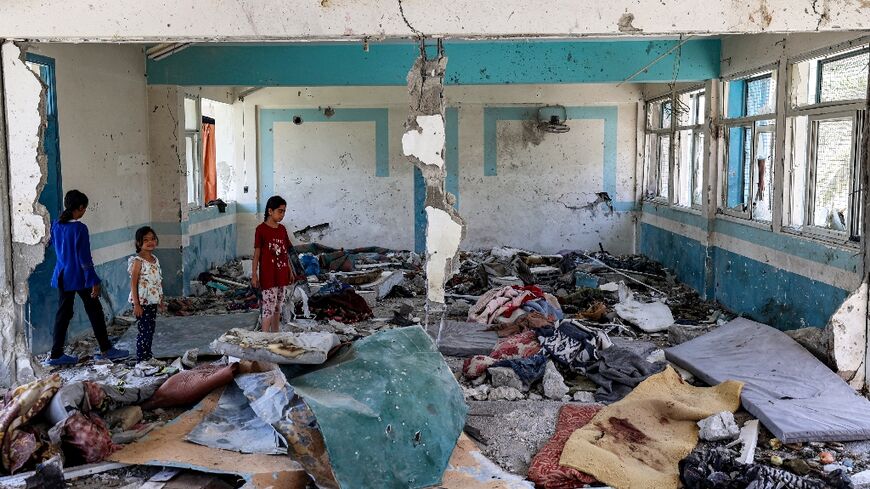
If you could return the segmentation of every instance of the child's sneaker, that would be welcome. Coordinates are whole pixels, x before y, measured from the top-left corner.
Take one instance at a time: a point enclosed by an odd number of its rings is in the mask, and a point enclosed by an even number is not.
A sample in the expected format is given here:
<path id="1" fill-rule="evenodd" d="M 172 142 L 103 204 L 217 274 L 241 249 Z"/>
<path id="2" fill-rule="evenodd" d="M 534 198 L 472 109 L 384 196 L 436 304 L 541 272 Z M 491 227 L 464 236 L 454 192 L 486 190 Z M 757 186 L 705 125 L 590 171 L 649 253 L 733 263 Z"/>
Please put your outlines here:
<path id="1" fill-rule="evenodd" d="M 65 354 L 57 358 L 47 358 L 43 363 L 47 366 L 70 366 L 78 364 L 78 357 Z"/>
<path id="2" fill-rule="evenodd" d="M 113 347 L 105 353 L 98 353 L 94 355 L 94 360 L 116 360 L 123 359 L 129 357 L 129 351 L 124 349 L 117 349 Z"/>

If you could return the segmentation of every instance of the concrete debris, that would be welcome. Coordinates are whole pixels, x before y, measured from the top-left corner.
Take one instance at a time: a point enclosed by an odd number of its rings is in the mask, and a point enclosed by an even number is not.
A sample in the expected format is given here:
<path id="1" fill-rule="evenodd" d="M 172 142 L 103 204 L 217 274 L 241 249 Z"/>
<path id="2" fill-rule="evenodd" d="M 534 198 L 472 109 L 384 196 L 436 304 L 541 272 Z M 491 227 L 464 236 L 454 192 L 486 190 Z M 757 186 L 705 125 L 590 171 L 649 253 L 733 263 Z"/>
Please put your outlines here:
<path id="1" fill-rule="evenodd" d="M 527 391 L 528 387 L 524 385 L 522 381 L 512 368 L 506 367 L 490 367 L 488 371 L 491 377 L 492 386 L 497 388 L 503 386 L 513 388 L 519 391 Z"/>
<path id="2" fill-rule="evenodd" d="M 785 331 L 786 334 L 806 349 L 822 362 L 830 366 L 834 364 L 831 355 L 833 347 L 833 336 L 830 329 L 826 328 L 807 327 L 794 330 Z"/>
<path id="3" fill-rule="evenodd" d="M 587 391 L 578 391 L 574 393 L 573 398 L 574 401 L 584 403 L 595 403 L 594 393 Z"/>
<path id="4" fill-rule="evenodd" d="M 371 290 L 375 291 L 377 295 L 377 299 L 381 300 L 387 297 L 392 291 L 396 287 L 400 285 L 404 282 L 404 274 L 400 271 L 384 271 L 378 280 L 360 287 L 364 290 Z"/>
<path id="5" fill-rule="evenodd" d="M 727 411 L 723 411 L 697 422 L 697 424 L 700 429 L 699 436 L 702 440 L 713 441 L 732 440 L 738 436 L 740 431 L 734 419 L 733 413 Z"/>
<path id="6" fill-rule="evenodd" d="M 568 393 L 569 389 L 565 383 L 563 378 L 552 361 L 548 361 L 545 370 L 543 381 L 544 396 L 550 399 L 560 400 Z"/>
<path id="7" fill-rule="evenodd" d="M 463 387 L 463 389 L 466 400 L 470 400 L 485 401 L 489 399 L 489 395 L 491 387 L 489 384 L 483 384 L 473 388 L 469 388 Z"/>
<path id="8" fill-rule="evenodd" d="M 503 387 L 496 387 L 490 390 L 487 399 L 490 401 L 512 401 L 521 400 L 525 397 L 521 391 L 515 388 L 502 386 Z"/>
<path id="9" fill-rule="evenodd" d="M 111 429 L 115 430 L 124 431 L 128 430 L 143 420 L 143 413 L 141 407 L 137 406 L 128 406 L 110 412 L 106 415 L 105 420 Z"/>

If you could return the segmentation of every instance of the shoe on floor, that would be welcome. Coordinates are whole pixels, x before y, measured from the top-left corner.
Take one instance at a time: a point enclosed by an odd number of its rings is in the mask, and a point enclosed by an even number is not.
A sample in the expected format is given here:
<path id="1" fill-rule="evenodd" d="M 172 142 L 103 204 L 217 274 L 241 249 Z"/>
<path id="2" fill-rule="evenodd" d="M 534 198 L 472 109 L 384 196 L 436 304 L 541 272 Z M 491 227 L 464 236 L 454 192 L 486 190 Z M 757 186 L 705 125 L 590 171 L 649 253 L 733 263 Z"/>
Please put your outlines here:
<path id="1" fill-rule="evenodd" d="M 129 351 L 124 349 L 117 349 L 113 347 L 105 353 L 98 353 L 94 355 L 94 360 L 117 360 L 126 358 L 130 356 Z"/>
<path id="2" fill-rule="evenodd" d="M 44 364 L 48 366 L 70 366 L 78 364 L 78 357 L 65 354 L 57 358 L 49 358 L 44 361 Z"/>

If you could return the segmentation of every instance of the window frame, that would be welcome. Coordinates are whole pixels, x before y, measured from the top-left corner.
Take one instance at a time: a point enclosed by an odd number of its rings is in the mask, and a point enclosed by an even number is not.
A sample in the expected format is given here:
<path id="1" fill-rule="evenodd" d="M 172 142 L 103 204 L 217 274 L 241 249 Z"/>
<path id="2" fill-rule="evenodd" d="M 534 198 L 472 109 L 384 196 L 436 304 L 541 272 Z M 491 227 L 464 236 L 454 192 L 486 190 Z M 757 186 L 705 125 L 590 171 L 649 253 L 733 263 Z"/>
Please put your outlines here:
<path id="1" fill-rule="evenodd" d="M 768 221 L 755 219 L 751 199 L 743 204 L 743 210 L 738 210 L 728 206 L 728 190 L 729 154 L 731 145 L 730 134 L 732 128 L 752 126 L 752 137 L 750 158 L 754 158 L 756 150 L 757 136 L 760 132 L 773 132 L 774 150 L 779 130 L 777 122 L 778 90 L 778 77 L 779 63 L 774 63 L 719 79 L 720 93 L 726 95 L 719 98 L 719 114 L 718 121 L 721 132 L 717 139 L 721 142 L 719 152 L 721 164 L 719 170 L 721 180 L 719 200 L 716 213 L 747 221 L 756 225 L 772 229 L 774 216 Z M 729 84 L 740 80 L 747 84 L 752 81 L 760 80 L 769 77 L 773 86 L 773 99 L 770 104 L 774 111 L 747 116 L 748 90 L 743 91 L 741 103 L 742 115 L 735 117 L 727 117 L 730 102 Z M 772 200 L 776 184 L 775 163 L 771 162 L 769 167 L 771 187 L 768 191 Z M 749 178 L 750 196 L 755 182 L 754 173 L 750 165 Z M 758 131 L 757 127 L 761 121 L 770 121 L 765 127 L 773 126 L 771 130 Z M 774 154 L 774 160 L 780 157 Z M 741 147 L 741 153 L 745 152 Z"/>
<path id="2" fill-rule="evenodd" d="M 695 177 L 693 172 L 695 159 L 697 155 L 697 145 L 699 141 L 699 136 L 704 137 L 706 117 L 700 109 L 700 105 L 697 101 L 700 97 L 696 96 L 690 109 L 692 112 L 687 125 L 680 125 L 678 112 L 672 109 L 672 124 L 673 128 L 672 143 L 672 173 L 675 173 L 677 166 L 677 153 L 674 149 L 680 148 L 681 138 L 681 132 L 690 131 L 690 159 L 688 167 L 689 175 L 689 206 L 678 202 L 679 181 L 674 188 L 672 203 L 673 206 L 685 209 L 694 209 L 700 211 L 703 200 L 703 195 L 698 203 L 694 203 L 694 195 Z M 708 103 L 706 85 L 700 85 L 676 92 L 674 99 L 678 100 L 681 96 L 698 92 L 698 96 L 703 96 L 705 100 L 705 109 Z M 704 159 L 702 154 L 698 164 L 702 173 L 701 178 L 703 182 Z M 680 165 L 680 173 L 684 170 L 681 160 Z M 695 124 L 691 123 L 694 116 Z M 675 181 L 672 176 L 671 181 Z"/>
<path id="3" fill-rule="evenodd" d="M 833 104 L 837 105 L 858 102 L 864 102 L 864 98 L 854 99 L 849 99 L 826 101 L 821 100 L 824 70 L 822 69 L 825 64 L 831 63 L 858 56 L 866 55 L 870 61 L 870 43 L 861 48 L 850 50 L 848 49 L 833 55 L 815 60 L 816 64 L 816 88 L 814 96 L 814 105 Z"/>
<path id="4" fill-rule="evenodd" d="M 650 181 L 655 181 L 653 193 L 647 193 L 648 189 L 644 189 L 644 199 L 650 201 L 661 204 L 670 204 L 672 187 L 673 173 L 673 132 L 674 128 L 673 119 L 674 114 L 672 94 L 669 94 L 644 101 L 644 132 L 645 152 L 654 149 L 654 155 L 644 155 L 655 157 L 644 158 L 649 163 Z M 668 157 L 668 195 L 660 195 L 660 150 L 662 137 L 668 137 L 669 152 Z M 659 115 L 658 126 L 653 128 L 649 110 L 655 103 L 659 105 Z M 670 116 L 671 122 L 669 127 L 664 127 L 662 115 L 664 113 L 663 108 L 666 103 L 671 103 Z M 647 144 L 649 136 L 653 136 L 655 144 Z"/>
<path id="5" fill-rule="evenodd" d="M 647 166 L 648 177 L 643 192 L 643 199 L 656 204 L 662 204 L 681 209 L 700 212 L 704 198 L 697 204 L 693 203 L 692 187 L 694 180 L 690 162 L 689 196 L 691 204 L 687 206 L 676 202 L 679 190 L 674 187 L 678 183 L 675 178 L 676 154 L 680 131 L 692 130 L 692 158 L 696 152 L 695 146 L 698 134 L 704 135 L 706 122 L 706 108 L 710 102 L 705 83 L 688 87 L 656 97 L 644 100 L 644 162 Z M 675 108 L 681 95 L 693 92 L 702 92 L 705 99 L 705 110 L 701 112 L 698 103 L 691 109 L 697 111 L 697 124 L 680 125 L 679 117 Z M 668 137 L 668 195 L 660 195 L 660 168 L 659 164 L 661 141 L 663 137 Z M 659 116 L 658 126 L 654 128 L 655 121 L 651 120 L 649 109 L 657 104 Z M 670 104 L 670 123 L 665 128 L 663 116 L 665 104 Z M 706 154 L 703 152 L 699 165 L 703 175 Z M 649 192 L 649 184 L 655 182 L 654 190 Z M 650 144 L 651 138 L 655 144 Z M 653 149 L 654 154 L 648 154 Z"/>
<path id="6" fill-rule="evenodd" d="M 186 182 L 187 192 L 187 206 L 189 210 L 197 209 L 204 207 L 204 190 L 201 133 L 202 123 L 202 101 L 200 95 L 184 94 L 182 102 L 182 128 L 184 135 L 184 150 L 185 174 L 189 179 L 187 164 L 187 138 L 191 138 L 193 147 L 192 179 L 193 185 L 192 193 L 189 182 Z M 188 129 L 186 121 L 187 115 L 185 105 L 186 100 L 195 100 L 196 114 L 195 116 L 196 124 L 196 129 Z"/>
<path id="7" fill-rule="evenodd" d="M 808 236 L 830 240 L 860 242 L 860 216 L 861 196 L 860 189 L 856 190 L 861 174 L 860 162 L 856 160 L 859 155 L 855 150 L 858 139 L 858 116 L 856 110 L 844 110 L 835 112 L 817 113 L 807 115 L 807 161 L 805 178 L 806 186 L 804 190 L 804 214 L 801 218 L 800 233 Z M 852 124 L 850 142 L 848 200 L 847 207 L 850 211 L 849 220 L 846 224 L 848 230 L 840 231 L 819 226 L 813 224 L 813 218 L 815 207 L 816 186 L 815 181 L 818 153 L 817 128 L 820 121 L 850 120 Z"/>

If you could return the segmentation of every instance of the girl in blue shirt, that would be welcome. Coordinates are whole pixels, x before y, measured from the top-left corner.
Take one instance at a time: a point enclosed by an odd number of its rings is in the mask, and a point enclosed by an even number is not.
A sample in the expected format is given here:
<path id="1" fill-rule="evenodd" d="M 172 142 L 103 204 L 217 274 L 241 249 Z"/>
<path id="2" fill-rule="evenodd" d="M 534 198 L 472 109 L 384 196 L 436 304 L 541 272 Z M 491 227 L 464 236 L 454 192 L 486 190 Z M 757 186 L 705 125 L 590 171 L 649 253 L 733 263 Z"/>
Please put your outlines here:
<path id="1" fill-rule="evenodd" d="M 95 358 L 113 360 L 129 357 L 129 351 L 114 348 L 109 340 L 100 299 L 100 279 L 96 273 L 91 255 L 88 228 L 78 220 L 85 214 L 88 204 L 88 196 L 77 190 L 70 190 L 64 197 L 64 209 L 58 221 L 53 224 L 51 230 L 51 237 L 57 256 L 57 261 L 52 278 L 51 285 L 59 290 L 59 307 L 55 318 L 53 347 L 47 364 L 53 366 L 77 364 L 78 360 L 76 356 L 64 354 L 64 350 L 67 330 L 73 315 L 75 296 L 79 295 L 82 300 L 101 351 Z"/>

